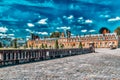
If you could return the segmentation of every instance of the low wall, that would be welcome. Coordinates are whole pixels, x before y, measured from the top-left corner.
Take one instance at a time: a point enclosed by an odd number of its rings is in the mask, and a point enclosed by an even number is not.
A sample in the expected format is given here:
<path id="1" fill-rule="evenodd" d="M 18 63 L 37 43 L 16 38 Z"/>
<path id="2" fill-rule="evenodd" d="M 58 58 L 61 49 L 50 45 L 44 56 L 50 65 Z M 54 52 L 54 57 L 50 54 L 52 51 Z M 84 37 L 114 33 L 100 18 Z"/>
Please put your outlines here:
<path id="1" fill-rule="evenodd" d="M 19 50 L 0 50 L 0 66 L 4 66 L 9 65 L 19 64 L 29 62 L 39 61 L 51 59 L 63 57 L 82 54 L 89 53 L 93 52 L 88 48 L 81 49 L 77 48 L 78 49 L 34 49 L 30 50 L 32 49 L 22 50 L 23 49 Z"/>

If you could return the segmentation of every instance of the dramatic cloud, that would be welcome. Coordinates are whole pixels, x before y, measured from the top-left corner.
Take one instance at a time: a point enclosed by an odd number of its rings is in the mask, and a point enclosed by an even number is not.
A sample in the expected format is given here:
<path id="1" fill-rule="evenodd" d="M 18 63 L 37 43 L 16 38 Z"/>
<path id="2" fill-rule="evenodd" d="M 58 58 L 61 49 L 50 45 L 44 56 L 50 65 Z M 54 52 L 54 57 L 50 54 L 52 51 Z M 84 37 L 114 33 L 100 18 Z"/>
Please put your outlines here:
<path id="1" fill-rule="evenodd" d="M 93 21 L 88 19 L 89 20 L 85 20 L 85 23 L 93 23 Z"/>
<path id="2" fill-rule="evenodd" d="M 43 19 L 42 19 L 37 22 L 39 24 L 47 24 L 47 22 L 45 22 L 49 19 L 47 18 Z"/>
<path id="3" fill-rule="evenodd" d="M 92 32 L 94 33 L 95 32 L 91 30 L 96 30 L 95 33 L 98 33 L 100 28 L 104 26 L 111 30 L 112 33 L 116 27 L 120 26 L 120 10 L 119 6 L 120 2 L 119 0 L 18 0 L 0 0 L 0 26 L 7 26 L 5 27 L 0 28 L 0 32 L 3 33 L 11 34 L 15 34 L 15 37 L 23 37 L 23 38 L 29 35 L 29 32 L 33 32 L 34 33 L 39 32 L 40 36 L 45 35 L 46 35 L 55 31 L 63 31 L 69 29 L 71 30 L 71 34 L 78 35 L 82 35 L 85 31 L 87 35 L 87 33 Z"/>
<path id="4" fill-rule="evenodd" d="M 67 18 L 69 19 L 73 19 L 74 17 L 75 16 L 71 15 Z"/>
<path id="5" fill-rule="evenodd" d="M 28 32 L 33 32 L 29 29 L 24 29 Z"/>
<path id="6" fill-rule="evenodd" d="M 85 30 L 81 30 L 81 32 L 87 32 L 86 28 Z"/>
<path id="7" fill-rule="evenodd" d="M 10 36 L 14 36 L 14 34 L 7 34 Z"/>
<path id="8" fill-rule="evenodd" d="M 69 27 L 63 26 L 65 27 L 57 27 L 57 29 L 64 29 L 62 30 L 72 29 Z"/>
<path id="9" fill-rule="evenodd" d="M 47 32 L 43 32 L 40 34 L 44 35 L 48 35 L 48 33 Z"/>
<path id="10" fill-rule="evenodd" d="M 31 23 L 27 23 L 28 27 L 34 27 L 35 25 Z"/>
<path id="11" fill-rule="evenodd" d="M 48 35 L 48 32 L 35 32 L 38 34 L 44 35 Z"/>
<path id="12" fill-rule="evenodd" d="M 73 36 L 74 36 L 74 34 L 70 34 Z"/>
<path id="13" fill-rule="evenodd" d="M 120 21 L 120 17 L 118 17 L 114 18 L 108 19 L 109 22 L 116 21 Z"/>
<path id="14" fill-rule="evenodd" d="M 4 35 L 5 34 L 0 33 L 0 37 Z"/>
<path id="15" fill-rule="evenodd" d="M 0 27 L 0 32 L 3 32 L 4 33 L 8 31 L 8 28 L 4 27 Z"/>
<path id="16" fill-rule="evenodd" d="M 83 17 L 79 17 L 78 19 L 83 20 Z"/>
<path id="17" fill-rule="evenodd" d="M 111 16 L 109 15 L 102 15 L 101 13 L 100 17 L 103 18 L 109 18 Z"/>
<path id="18" fill-rule="evenodd" d="M 95 32 L 97 30 L 89 30 L 89 32 Z"/>

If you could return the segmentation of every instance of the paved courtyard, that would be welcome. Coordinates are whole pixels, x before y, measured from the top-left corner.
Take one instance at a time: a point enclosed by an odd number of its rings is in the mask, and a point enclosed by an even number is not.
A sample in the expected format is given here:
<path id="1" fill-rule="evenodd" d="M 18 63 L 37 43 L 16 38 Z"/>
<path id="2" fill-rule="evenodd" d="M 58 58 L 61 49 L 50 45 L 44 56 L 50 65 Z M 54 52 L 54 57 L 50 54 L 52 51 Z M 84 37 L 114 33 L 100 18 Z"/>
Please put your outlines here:
<path id="1" fill-rule="evenodd" d="M 116 49 L 112 50 L 108 49 L 97 49 L 95 53 L 86 54 L 73 56 L 69 57 L 62 58 L 51 60 L 38 62 L 25 64 L 13 66 L 0 68 L 0 80 L 120 80 L 120 49 Z"/>

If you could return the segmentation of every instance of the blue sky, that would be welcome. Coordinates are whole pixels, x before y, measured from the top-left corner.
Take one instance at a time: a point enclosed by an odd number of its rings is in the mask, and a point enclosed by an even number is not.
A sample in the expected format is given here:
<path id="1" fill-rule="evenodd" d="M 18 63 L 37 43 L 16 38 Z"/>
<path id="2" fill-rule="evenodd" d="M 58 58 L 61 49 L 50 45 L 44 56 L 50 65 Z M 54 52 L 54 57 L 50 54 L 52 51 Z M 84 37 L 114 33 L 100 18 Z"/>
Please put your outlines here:
<path id="1" fill-rule="evenodd" d="M 72 33 L 72 35 L 80 35 L 86 33 L 86 34 L 91 33 L 98 33 L 99 29 L 102 27 L 106 27 L 112 31 L 118 27 L 119 25 L 120 27 L 120 7 L 119 9 L 120 1 L 118 0 L 0 0 L 0 36 L 4 35 L 3 34 L 3 33 L 7 33 L 6 37 L 8 35 L 12 37 L 25 37 L 23 38 L 29 37 L 30 33 L 32 32 L 39 35 L 40 36 L 45 36 L 49 35 L 53 32 L 56 31 L 60 31 L 62 32 L 68 29 L 70 29 Z"/>

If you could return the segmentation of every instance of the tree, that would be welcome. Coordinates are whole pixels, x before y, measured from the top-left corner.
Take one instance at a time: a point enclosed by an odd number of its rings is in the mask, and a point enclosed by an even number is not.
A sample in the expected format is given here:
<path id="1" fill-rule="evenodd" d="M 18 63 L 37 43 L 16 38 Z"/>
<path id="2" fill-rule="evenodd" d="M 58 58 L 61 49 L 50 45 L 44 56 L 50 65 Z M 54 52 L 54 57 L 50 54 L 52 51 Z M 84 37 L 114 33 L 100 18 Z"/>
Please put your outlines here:
<path id="1" fill-rule="evenodd" d="M 43 43 L 42 42 L 41 48 L 44 49 L 45 48 Z"/>
<path id="2" fill-rule="evenodd" d="M 70 38 L 71 36 L 71 31 L 70 30 L 66 30 L 67 38 Z"/>
<path id="3" fill-rule="evenodd" d="M 13 48 L 17 48 L 17 39 L 14 39 L 13 42 Z"/>
<path id="4" fill-rule="evenodd" d="M 47 48 L 47 44 L 45 44 L 45 48 Z"/>
<path id="5" fill-rule="evenodd" d="M 64 44 L 60 44 L 60 46 L 63 50 L 64 47 Z"/>
<path id="6" fill-rule="evenodd" d="M 50 36 L 50 38 L 59 38 L 61 34 L 60 32 L 53 32 Z"/>
<path id="7" fill-rule="evenodd" d="M 82 45 L 81 41 L 80 43 L 79 41 L 79 48 L 83 48 Z"/>
<path id="8" fill-rule="evenodd" d="M 52 46 L 50 44 L 49 48 L 51 49 Z"/>
<path id="9" fill-rule="evenodd" d="M 59 48 L 58 41 L 57 39 L 55 42 L 55 49 L 58 49 Z"/>
<path id="10" fill-rule="evenodd" d="M 110 33 L 110 30 L 108 28 L 104 27 L 102 27 L 99 31 L 100 34 Z"/>
<path id="11" fill-rule="evenodd" d="M 36 45 L 37 50 L 38 49 L 38 45 Z"/>
<path id="12" fill-rule="evenodd" d="M 118 27 L 113 31 L 117 33 L 117 35 L 120 35 L 120 27 Z"/>
<path id="13" fill-rule="evenodd" d="M 2 48 L 2 42 L 0 42 L 0 48 Z"/>

